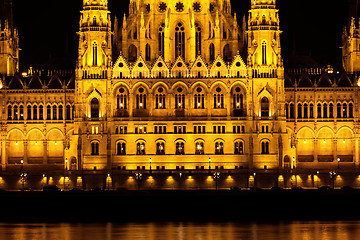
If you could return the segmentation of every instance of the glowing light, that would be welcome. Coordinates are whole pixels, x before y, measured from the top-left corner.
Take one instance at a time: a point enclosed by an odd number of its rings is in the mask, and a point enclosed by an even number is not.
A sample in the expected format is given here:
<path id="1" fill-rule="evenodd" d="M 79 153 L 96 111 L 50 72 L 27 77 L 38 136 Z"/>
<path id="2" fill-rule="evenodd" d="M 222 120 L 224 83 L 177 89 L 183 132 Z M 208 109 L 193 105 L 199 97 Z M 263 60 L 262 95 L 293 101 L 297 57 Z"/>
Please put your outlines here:
<path id="1" fill-rule="evenodd" d="M 59 143 L 55 142 L 55 146 L 56 145 Z"/>
<path id="2" fill-rule="evenodd" d="M 344 145 L 346 142 L 346 140 L 343 140 Z"/>
<path id="3" fill-rule="evenodd" d="M 325 145 L 326 141 L 326 140 L 324 140 L 323 142 Z"/>
<path id="4" fill-rule="evenodd" d="M 304 142 L 305 145 L 307 143 L 305 139 Z"/>
<path id="5" fill-rule="evenodd" d="M 36 147 L 38 144 L 38 142 L 35 142 Z"/>
<path id="6" fill-rule="evenodd" d="M 23 72 L 22 75 L 23 77 L 27 77 L 29 75 L 25 72 Z"/>
<path id="7" fill-rule="evenodd" d="M 16 146 L 18 146 L 18 142 L 16 142 Z"/>

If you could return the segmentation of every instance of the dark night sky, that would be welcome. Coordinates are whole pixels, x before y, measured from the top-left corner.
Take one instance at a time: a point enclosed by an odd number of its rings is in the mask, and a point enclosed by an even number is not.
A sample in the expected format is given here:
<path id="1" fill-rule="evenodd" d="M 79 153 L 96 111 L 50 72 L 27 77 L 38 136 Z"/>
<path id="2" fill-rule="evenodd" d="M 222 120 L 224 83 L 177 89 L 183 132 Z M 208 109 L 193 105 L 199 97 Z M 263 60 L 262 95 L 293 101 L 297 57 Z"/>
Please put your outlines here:
<path id="1" fill-rule="evenodd" d="M 77 46 L 78 42 L 76 33 L 78 29 L 79 19 L 79 12 L 82 7 L 82 0 L 63 0 L 59 1 L 47 0 L 38 0 L 28 1 L 14 0 L 14 10 L 15 26 L 19 29 L 21 50 L 20 61 L 20 69 L 25 69 L 31 65 L 58 68 L 73 68 L 77 53 Z M 299 55 L 310 55 L 323 66 L 329 64 L 336 66 L 341 65 L 341 37 L 343 26 L 347 24 L 349 7 L 346 0 L 278 0 L 277 5 L 280 10 L 281 26 L 283 32 L 282 39 L 283 55 L 285 59 L 295 52 Z M 121 22 L 124 11 L 128 10 L 129 0 L 109 0 L 109 8 L 113 15 L 117 15 Z M 233 11 L 237 12 L 240 21 L 250 8 L 250 0 L 231 0 Z"/>

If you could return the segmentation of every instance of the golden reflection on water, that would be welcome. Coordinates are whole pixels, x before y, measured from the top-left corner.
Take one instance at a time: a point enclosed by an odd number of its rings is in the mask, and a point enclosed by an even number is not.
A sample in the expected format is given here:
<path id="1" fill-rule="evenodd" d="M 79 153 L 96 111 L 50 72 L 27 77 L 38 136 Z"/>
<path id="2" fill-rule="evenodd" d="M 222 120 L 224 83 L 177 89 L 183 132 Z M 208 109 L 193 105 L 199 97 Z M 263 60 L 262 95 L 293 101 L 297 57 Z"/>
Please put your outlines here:
<path id="1" fill-rule="evenodd" d="M 3 240 L 135 240 L 197 240 L 283 240 L 349 240 L 360 239 L 360 221 L 358 222 L 285 222 L 261 224 L 255 223 L 132 223 L 82 224 L 78 223 L 42 224 L 0 224 L 0 239 Z"/>

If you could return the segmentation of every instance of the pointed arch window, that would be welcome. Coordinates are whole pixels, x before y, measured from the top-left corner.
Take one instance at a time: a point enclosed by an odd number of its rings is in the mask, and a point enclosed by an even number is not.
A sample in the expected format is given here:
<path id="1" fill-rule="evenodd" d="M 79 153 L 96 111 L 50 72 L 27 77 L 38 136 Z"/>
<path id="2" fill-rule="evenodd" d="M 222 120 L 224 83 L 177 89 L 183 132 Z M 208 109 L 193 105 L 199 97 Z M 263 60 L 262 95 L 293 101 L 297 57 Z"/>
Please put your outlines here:
<path id="1" fill-rule="evenodd" d="M 151 49 L 149 44 L 147 44 L 146 47 L 146 53 L 145 60 L 147 61 L 151 61 Z"/>
<path id="2" fill-rule="evenodd" d="M 175 29 L 175 56 L 177 59 L 180 55 L 184 60 L 185 58 L 185 28 L 182 23 L 178 23 Z"/>
<path id="3" fill-rule="evenodd" d="M 345 102 L 343 105 L 343 118 L 347 118 L 348 116 L 347 105 Z"/>
<path id="4" fill-rule="evenodd" d="M 57 120 L 57 107 L 55 104 L 52 109 L 53 109 L 53 118 L 51 119 L 56 120 Z"/>
<path id="5" fill-rule="evenodd" d="M 196 32 L 196 54 L 197 56 L 201 55 L 202 51 L 201 53 L 202 45 L 202 37 L 201 28 L 199 24 L 197 23 L 195 24 Z"/>
<path id="6" fill-rule="evenodd" d="M 263 141 L 261 144 L 262 148 L 261 150 L 261 154 L 268 154 L 270 153 L 269 148 L 269 141 Z"/>
<path id="7" fill-rule="evenodd" d="M 93 98 L 91 101 L 90 106 L 91 104 L 91 118 L 99 118 L 99 110 L 100 106 L 99 101 L 97 98 Z"/>
<path id="8" fill-rule="evenodd" d="M 66 120 L 71 120 L 71 107 L 72 106 L 68 105 L 66 107 Z"/>
<path id="9" fill-rule="evenodd" d="M 337 106 L 337 118 L 341 118 L 342 114 L 342 108 L 340 103 L 338 103 Z"/>
<path id="10" fill-rule="evenodd" d="M 118 142 L 120 143 L 117 143 L 117 155 L 126 155 L 126 143 L 122 142 Z"/>
<path id="11" fill-rule="evenodd" d="M 267 97 L 263 97 L 265 98 L 262 98 L 261 103 L 261 117 L 269 117 L 270 115 L 269 109 L 270 105 L 269 100 Z"/>
<path id="12" fill-rule="evenodd" d="M 308 105 L 306 102 L 304 105 L 304 110 L 303 114 L 304 118 L 308 118 Z"/>
<path id="13" fill-rule="evenodd" d="M 351 102 L 349 105 L 349 118 L 353 118 L 354 117 L 353 110 L 353 105 Z"/>
<path id="14" fill-rule="evenodd" d="M 264 41 L 262 44 L 262 64 L 265 65 L 267 64 L 267 43 Z"/>
<path id="15" fill-rule="evenodd" d="M 94 42 L 93 45 L 93 64 L 94 66 L 98 65 L 98 46 L 96 42 Z"/>
<path id="16" fill-rule="evenodd" d="M 15 104 L 14 109 L 14 120 L 18 120 L 18 108 Z"/>
<path id="17" fill-rule="evenodd" d="M 162 24 L 161 25 L 159 29 L 159 34 L 158 34 L 159 39 L 158 43 L 159 41 L 159 52 L 160 56 L 164 57 L 164 43 L 165 39 L 164 34 L 165 25 L 164 23 Z"/>
<path id="18" fill-rule="evenodd" d="M 314 118 L 314 106 L 311 102 L 309 109 L 309 114 L 310 118 Z"/>
<path id="19" fill-rule="evenodd" d="M 19 108 L 20 113 L 19 120 L 24 120 L 24 107 L 22 104 Z"/>
<path id="20" fill-rule="evenodd" d="M 36 105 L 33 107 L 33 120 L 37 120 L 38 118 L 38 109 Z"/>
<path id="21" fill-rule="evenodd" d="M 47 107 L 47 120 L 51 120 L 51 107 L 49 104 Z M 29 114 L 28 117 L 29 119 Z M 30 117 L 31 119 L 31 114 Z"/>
<path id="22" fill-rule="evenodd" d="M 144 88 L 141 87 L 138 89 L 138 93 L 136 95 L 136 109 L 146 109 L 147 107 L 147 98 Z"/>
<path id="23" fill-rule="evenodd" d="M 325 102 L 323 105 L 323 118 L 328 118 L 328 106 Z"/>
<path id="24" fill-rule="evenodd" d="M 43 105 L 40 105 L 39 108 L 39 120 L 43 120 L 44 118 L 44 109 Z"/>
<path id="25" fill-rule="evenodd" d="M 302 106 L 300 102 L 298 105 L 298 114 L 297 116 L 300 120 L 302 117 Z"/>
<path id="26" fill-rule="evenodd" d="M 216 93 L 214 95 L 214 109 L 223 109 L 224 107 L 224 93 L 223 95 L 222 90 L 219 86 L 217 89 L 216 87 Z"/>
<path id="27" fill-rule="evenodd" d="M 329 118 L 334 118 L 334 106 L 331 102 L 329 105 Z"/>
<path id="28" fill-rule="evenodd" d="M 119 91 L 120 94 L 117 95 L 117 109 L 127 109 L 127 94 L 124 88 L 120 88 Z"/>
<path id="29" fill-rule="evenodd" d="M 240 141 L 236 141 L 238 142 L 235 142 L 234 147 L 234 154 L 237 155 L 243 155 L 244 153 L 244 143 Z"/>
<path id="30" fill-rule="evenodd" d="M 63 120 L 63 107 L 61 104 L 59 107 L 59 120 Z"/>
<path id="31" fill-rule="evenodd" d="M 32 108 L 29 104 L 27 107 L 27 120 L 31 120 L 32 118 Z"/>
<path id="32" fill-rule="evenodd" d="M 210 61 L 214 61 L 215 59 L 215 48 L 213 43 L 211 43 L 209 47 L 210 59 Z"/>
<path id="33" fill-rule="evenodd" d="M 97 142 L 92 142 L 91 145 L 91 155 L 95 155 L 93 156 L 99 155 L 99 143 Z"/>
<path id="34" fill-rule="evenodd" d="M 9 104 L 8 109 L 8 120 L 12 120 L 12 108 Z"/>

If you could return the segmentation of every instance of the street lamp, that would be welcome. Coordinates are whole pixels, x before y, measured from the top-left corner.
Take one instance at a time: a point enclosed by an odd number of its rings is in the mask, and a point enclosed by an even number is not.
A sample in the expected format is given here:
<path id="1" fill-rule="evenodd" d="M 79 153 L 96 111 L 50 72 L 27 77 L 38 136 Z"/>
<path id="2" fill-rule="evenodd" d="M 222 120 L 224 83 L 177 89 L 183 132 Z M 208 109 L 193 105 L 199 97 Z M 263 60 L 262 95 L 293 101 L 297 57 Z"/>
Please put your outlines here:
<path id="1" fill-rule="evenodd" d="M 338 165 L 337 169 L 339 170 L 340 168 L 339 164 L 340 162 L 340 158 L 338 156 L 337 161 Z"/>
<path id="2" fill-rule="evenodd" d="M 152 170 L 152 168 L 151 163 L 152 165 L 152 159 L 150 157 L 149 161 L 150 165 L 150 174 Z"/>
<path id="3" fill-rule="evenodd" d="M 211 158 L 209 158 L 209 172 L 211 169 Z"/>
<path id="4" fill-rule="evenodd" d="M 64 176 L 63 182 L 64 188 L 65 191 L 66 189 L 66 180 L 67 172 L 68 166 L 67 168 L 68 164 L 68 159 L 65 159 L 65 163 Z"/>
<path id="5" fill-rule="evenodd" d="M 138 183 L 138 190 L 140 190 L 140 182 L 142 179 L 142 174 L 140 173 L 135 173 L 135 178 Z"/>
<path id="6" fill-rule="evenodd" d="M 330 173 L 329 171 L 330 179 L 331 181 L 332 179 L 333 188 L 334 190 L 335 186 L 335 180 L 337 173 L 332 171 Z"/>
<path id="7" fill-rule="evenodd" d="M 22 158 L 21 160 L 21 170 L 23 173 L 23 166 L 24 162 Z"/>
<path id="8" fill-rule="evenodd" d="M 218 189 L 218 181 L 220 178 L 220 172 L 215 172 L 213 176 L 214 179 L 216 183 L 216 192 Z"/>

